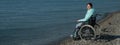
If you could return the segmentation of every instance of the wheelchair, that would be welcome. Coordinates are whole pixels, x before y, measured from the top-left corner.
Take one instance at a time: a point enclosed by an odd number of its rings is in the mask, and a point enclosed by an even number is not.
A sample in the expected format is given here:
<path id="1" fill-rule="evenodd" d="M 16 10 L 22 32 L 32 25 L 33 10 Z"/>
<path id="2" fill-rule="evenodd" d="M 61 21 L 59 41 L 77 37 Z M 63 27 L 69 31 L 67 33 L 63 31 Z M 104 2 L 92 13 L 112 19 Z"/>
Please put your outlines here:
<path id="1" fill-rule="evenodd" d="M 100 31 L 101 33 L 100 29 L 100 25 L 98 23 L 97 25 L 96 19 L 97 15 L 98 15 L 100 14 L 96 14 L 92 16 L 91 16 L 89 20 L 85 22 L 80 22 L 82 23 L 79 27 L 75 28 L 75 30 L 73 32 L 72 36 L 71 36 L 73 40 L 83 39 L 86 40 L 96 39 L 96 38 L 100 37 Z"/>

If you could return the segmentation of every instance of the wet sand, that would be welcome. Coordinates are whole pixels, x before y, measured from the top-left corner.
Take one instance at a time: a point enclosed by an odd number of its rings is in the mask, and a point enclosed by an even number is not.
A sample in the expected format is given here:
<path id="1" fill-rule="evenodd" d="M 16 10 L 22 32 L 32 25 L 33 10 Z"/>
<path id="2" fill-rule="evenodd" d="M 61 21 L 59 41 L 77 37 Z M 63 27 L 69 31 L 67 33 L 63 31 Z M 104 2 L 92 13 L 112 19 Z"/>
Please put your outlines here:
<path id="1" fill-rule="evenodd" d="M 76 41 L 70 38 L 65 39 L 60 42 L 59 45 L 120 45 L 120 11 L 115 11 L 117 12 L 108 13 L 106 17 L 99 21 L 98 24 L 99 24 L 101 28 L 100 27 L 102 35 L 100 36 L 101 37 L 95 40 L 76 40 Z"/>

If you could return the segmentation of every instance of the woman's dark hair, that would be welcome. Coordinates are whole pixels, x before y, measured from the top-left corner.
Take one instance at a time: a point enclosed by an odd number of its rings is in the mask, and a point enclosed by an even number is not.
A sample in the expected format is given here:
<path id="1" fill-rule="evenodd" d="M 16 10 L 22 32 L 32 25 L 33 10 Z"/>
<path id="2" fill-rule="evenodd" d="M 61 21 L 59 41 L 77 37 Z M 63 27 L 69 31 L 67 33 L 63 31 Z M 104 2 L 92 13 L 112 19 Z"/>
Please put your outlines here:
<path id="1" fill-rule="evenodd" d="M 92 3 L 88 3 L 91 7 L 92 8 L 93 7 Z"/>

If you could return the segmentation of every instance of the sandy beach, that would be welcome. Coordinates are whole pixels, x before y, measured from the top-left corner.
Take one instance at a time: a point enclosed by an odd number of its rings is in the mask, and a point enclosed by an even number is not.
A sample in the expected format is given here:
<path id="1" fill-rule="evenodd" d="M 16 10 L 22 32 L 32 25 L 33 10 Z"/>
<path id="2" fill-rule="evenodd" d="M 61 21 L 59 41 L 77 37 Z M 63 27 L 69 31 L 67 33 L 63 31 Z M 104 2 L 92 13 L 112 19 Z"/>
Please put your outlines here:
<path id="1" fill-rule="evenodd" d="M 69 38 L 66 39 L 61 41 L 60 44 L 61 45 L 120 45 L 120 11 L 115 11 L 117 12 L 108 13 L 106 17 L 99 21 L 98 24 L 99 24 L 101 28 L 100 27 L 102 35 L 100 36 L 101 37 L 95 40 L 78 40 L 74 41 L 73 39 Z"/>

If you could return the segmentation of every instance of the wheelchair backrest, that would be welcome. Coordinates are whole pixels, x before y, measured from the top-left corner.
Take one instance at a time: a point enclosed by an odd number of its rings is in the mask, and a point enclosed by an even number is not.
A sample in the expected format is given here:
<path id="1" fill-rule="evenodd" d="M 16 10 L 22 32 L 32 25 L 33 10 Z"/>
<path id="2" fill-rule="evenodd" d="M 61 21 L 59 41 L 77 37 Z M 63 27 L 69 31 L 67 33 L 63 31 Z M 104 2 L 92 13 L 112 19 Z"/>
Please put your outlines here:
<path id="1" fill-rule="evenodd" d="M 88 24 L 94 26 L 96 23 L 96 16 L 94 15 L 92 15 L 88 21 Z"/>

